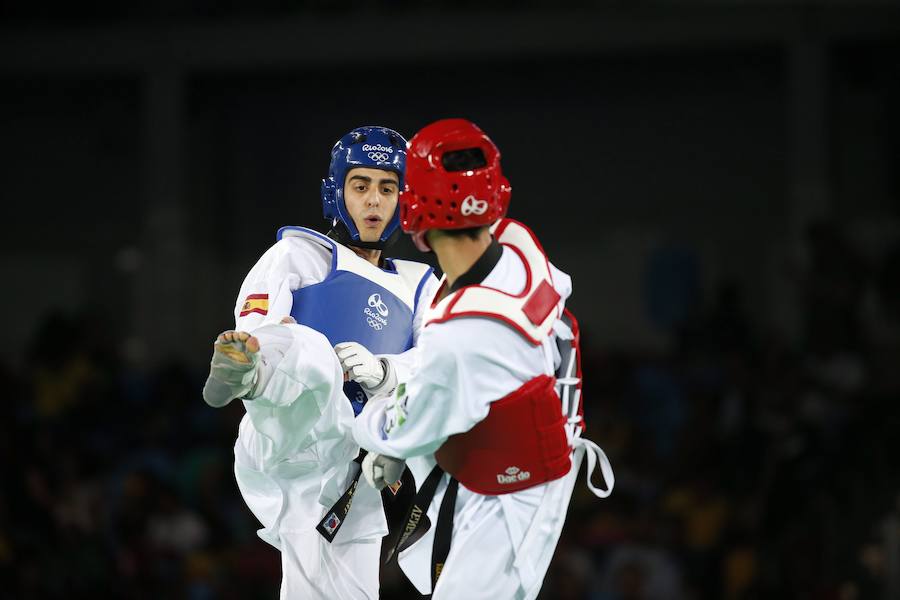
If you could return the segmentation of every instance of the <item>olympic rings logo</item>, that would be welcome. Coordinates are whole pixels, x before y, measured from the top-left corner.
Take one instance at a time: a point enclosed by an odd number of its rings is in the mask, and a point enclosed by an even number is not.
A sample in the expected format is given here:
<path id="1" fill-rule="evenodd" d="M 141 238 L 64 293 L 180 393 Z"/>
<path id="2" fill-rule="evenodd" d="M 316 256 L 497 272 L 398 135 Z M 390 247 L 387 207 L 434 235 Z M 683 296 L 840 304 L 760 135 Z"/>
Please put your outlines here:
<path id="1" fill-rule="evenodd" d="M 372 160 L 378 162 L 388 162 L 390 157 L 387 153 L 383 152 L 369 152 L 368 157 Z"/>
<path id="2" fill-rule="evenodd" d="M 478 215 L 484 214 L 488 208 L 488 201 L 480 200 L 469 194 L 464 200 L 461 205 L 461 214 L 464 216 L 468 216 L 473 214 Z"/>
<path id="3" fill-rule="evenodd" d="M 374 320 L 372 317 L 367 317 L 367 322 L 370 327 L 377 331 L 381 330 L 383 327 L 383 325 Z"/>
<path id="4" fill-rule="evenodd" d="M 381 316 L 386 317 L 388 316 L 389 312 L 387 305 L 383 302 L 381 297 L 379 293 L 373 293 L 368 299 L 368 306 L 376 309 Z"/>

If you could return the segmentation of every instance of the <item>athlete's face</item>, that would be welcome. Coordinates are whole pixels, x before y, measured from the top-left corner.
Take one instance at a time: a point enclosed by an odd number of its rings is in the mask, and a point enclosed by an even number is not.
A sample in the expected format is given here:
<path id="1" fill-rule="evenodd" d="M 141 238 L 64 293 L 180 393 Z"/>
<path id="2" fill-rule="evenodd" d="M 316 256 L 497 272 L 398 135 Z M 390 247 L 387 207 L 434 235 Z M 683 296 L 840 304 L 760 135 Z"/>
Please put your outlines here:
<path id="1" fill-rule="evenodd" d="M 378 241 L 388 222 L 393 215 L 398 202 L 399 180 L 397 173 L 378 169 L 360 167 L 351 169 L 347 174 L 344 187 L 344 198 L 346 207 L 359 232 L 361 241 L 370 242 Z"/>

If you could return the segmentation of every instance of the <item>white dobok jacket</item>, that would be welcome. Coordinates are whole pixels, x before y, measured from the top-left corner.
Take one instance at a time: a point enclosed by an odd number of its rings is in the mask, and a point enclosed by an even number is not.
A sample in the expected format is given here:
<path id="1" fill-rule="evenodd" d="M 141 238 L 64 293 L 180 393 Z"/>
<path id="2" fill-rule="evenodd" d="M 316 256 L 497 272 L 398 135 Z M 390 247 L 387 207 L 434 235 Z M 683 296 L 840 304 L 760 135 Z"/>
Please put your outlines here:
<path id="1" fill-rule="evenodd" d="M 452 435 L 468 431 L 488 415 L 491 403 L 513 392 L 539 375 L 553 375 L 560 360 L 555 338 L 572 334 L 561 321 L 555 321 L 554 332 L 539 345 L 529 344 L 519 332 L 497 319 L 481 317 L 464 317 L 427 325 L 419 335 L 417 361 L 409 379 L 391 396 L 370 401 L 354 423 L 354 437 L 364 449 L 405 459 L 420 486 L 436 463 L 432 454 Z M 449 556 L 433 592 L 435 598 L 534 598 L 538 593 L 562 529 L 578 469 L 584 455 L 589 454 L 589 472 L 598 458 L 609 489 L 613 488 L 612 472 L 604 454 L 591 442 L 581 438 L 575 422 L 566 425 L 573 451 L 571 471 L 562 478 L 517 492 L 498 495 L 481 495 L 459 485 Z M 430 565 L 435 526 L 398 557 L 403 570 L 421 593 L 431 593 Z M 480 284 L 516 296 L 526 286 L 526 270 L 518 254 L 505 245 L 498 262 Z M 560 296 L 559 313 L 571 290 L 571 278 L 551 265 L 553 286 Z M 449 477 L 445 474 L 427 513 L 432 523 L 437 523 L 438 508 Z M 587 482 L 596 495 L 606 497 L 608 490 L 599 490 Z"/>
<path id="2" fill-rule="evenodd" d="M 303 324 L 281 324 L 282 318 L 297 313 L 297 303 L 306 301 L 302 292 L 311 286 L 322 285 L 333 275 L 360 279 L 350 284 L 361 290 L 372 283 L 383 297 L 391 296 L 391 315 L 404 311 L 413 318 L 405 326 L 411 345 L 417 341 L 425 309 L 437 283 L 427 265 L 396 260 L 383 270 L 372 265 L 347 248 L 315 232 L 295 227 L 280 231 L 280 240 L 261 257 L 243 282 L 235 308 L 236 330 L 249 332 L 259 339 L 264 359 L 276 365 L 264 388 L 251 400 L 243 400 L 246 413 L 241 422 L 235 448 L 235 477 L 246 503 L 263 526 L 258 535 L 284 553 L 286 537 L 316 535 L 315 528 L 328 508 L 342 496 L 359 467 L 353 460 L 360 450 L 351 433 L 355 414 L 345 393 L 343 375 L 332 345 L 338 340 L 329 340 L 323 333 Z M 358 485 L 350 511 L 331 546 L 338 546 L 354 540 L 378 540 L 388 532 L 379 493 L 366 484 Z M 326 298 L 315 296 L 325 318 L 359 319 L 365 329 L 371 289 L 365 289 L 355 298 L 342 288 L 340 301 L 354 303 L 353 315 L 331 310 Z M 390 357 L 399 377 L 408 372 L 411 354 Z M 377 595 L 377 555 L 373 565 Z M 368 331 L 378 336 L 382 329 Z"/>

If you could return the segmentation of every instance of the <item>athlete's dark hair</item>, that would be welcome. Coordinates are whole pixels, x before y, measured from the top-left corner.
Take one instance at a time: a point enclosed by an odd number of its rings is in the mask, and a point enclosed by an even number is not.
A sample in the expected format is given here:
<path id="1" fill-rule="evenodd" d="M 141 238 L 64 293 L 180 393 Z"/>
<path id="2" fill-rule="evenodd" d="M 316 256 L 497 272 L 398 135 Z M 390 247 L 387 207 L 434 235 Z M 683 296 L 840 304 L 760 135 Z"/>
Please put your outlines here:
<path id="1" fill-rule="evenodd" d="M 449 237 L 467 237 L 473 240 L 475 240 L 479 238 L 483 230 L 487 229 L 487 226 L 478 226 L 476 227 L 458 229 L 445 229 L 441 230 L 442 234 L 446 235 Z"/>

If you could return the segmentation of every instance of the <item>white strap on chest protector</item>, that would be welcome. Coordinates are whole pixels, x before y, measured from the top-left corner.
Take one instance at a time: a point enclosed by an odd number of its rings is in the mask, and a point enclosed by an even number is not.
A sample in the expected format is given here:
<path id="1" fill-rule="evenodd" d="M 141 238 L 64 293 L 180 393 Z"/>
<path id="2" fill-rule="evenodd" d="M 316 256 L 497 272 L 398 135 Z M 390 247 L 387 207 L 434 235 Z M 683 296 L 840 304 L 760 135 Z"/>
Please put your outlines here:
<path id="1" fill-rule="evenodd" d="M 612 493 L 615 483 L 615 479 L 611 465 L 604 451 L 596 444 L 593 441 L 580 437 L 580 429 L 576 434 L 573 445 L 576 452 L 583 451 L 586 455 L 587 460 L 586 473 L 586 482 L 588 487 L 594 495 L 600 498 L 606 498 Z M 594 470 L 598 464 L 606 485 L 607 489 L 603 490 L 594 485 L 591 480 Z"/>

